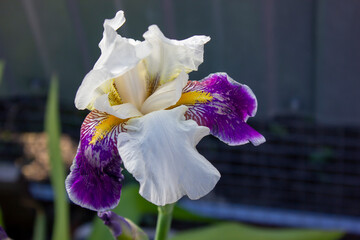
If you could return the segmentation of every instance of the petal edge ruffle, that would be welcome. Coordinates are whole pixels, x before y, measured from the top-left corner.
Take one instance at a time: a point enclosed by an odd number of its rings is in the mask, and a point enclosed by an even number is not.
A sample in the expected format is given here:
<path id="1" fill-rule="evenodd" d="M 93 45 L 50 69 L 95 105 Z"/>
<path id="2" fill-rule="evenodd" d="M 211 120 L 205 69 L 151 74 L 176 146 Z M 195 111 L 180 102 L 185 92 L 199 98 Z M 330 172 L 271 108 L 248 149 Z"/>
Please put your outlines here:
<path id="1" fill-rule="evenodd" d="M 145 62 L 149 76 L 148 87 L 149 95 L 153 93 L 158 87 L 172 81 L 183 71 L 187 73 L 197 69 L 199 65 L 203 62 L 204 46 L 210 39 L 210 37 L 201 35 L 195 36 L 182 40 L 177 40 L 166 38 L 157 25 L 151 25 L 148 29 L 148 31 L 143 34 L 144 39 L 151 44 L 152 48 L 151 54 L 145 58 Z"/>

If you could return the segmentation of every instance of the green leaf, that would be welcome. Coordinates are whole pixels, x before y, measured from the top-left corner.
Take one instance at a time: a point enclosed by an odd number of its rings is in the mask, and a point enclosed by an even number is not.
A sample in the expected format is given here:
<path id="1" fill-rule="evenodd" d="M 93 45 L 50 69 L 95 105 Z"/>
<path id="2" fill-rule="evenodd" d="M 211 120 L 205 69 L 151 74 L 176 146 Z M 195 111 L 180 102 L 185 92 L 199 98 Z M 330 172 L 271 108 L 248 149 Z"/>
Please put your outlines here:
<path id="1" fill-rule="evenodd" d="M 273 229 L 249 226 L 244 224 L 232 223 L 221 223 L 208 227 L 192 230 L 182 232 L 170 239 L 173 240 L 216 240 L 220 239 L 225 240 L 236 240 L 241 239 L 250 240 L 336 240 L 341 238 L 344 234 L 340 232 L 330 232 L 315 230 L 293 229 Z"/>
<path id="2" fill-rule="evenodd" d="M 53 76 L 51 80 L 50 91 L 49 89 L 45 115 L 45 128 L 48 138 L 48 147 L 51 170 L 51 174 L 50 178 L 54 192 L 54 201 L 55 215 L 52 238 L 54 240 L 65 240 L 69 239 L 69 209 L 68 200 L 65 189 L 65 172 L 60 149 L 60 123 L 58 95 L 58 80 L 56 76 Z"/>
<path id="3" fill-rule="evenodd" d="M 45 240 L 46 238 L 46 217 L 43 211 L 41 210 L 37 210 L 37 213 L 35 221 L 33 236 L 32 240 Z"/>

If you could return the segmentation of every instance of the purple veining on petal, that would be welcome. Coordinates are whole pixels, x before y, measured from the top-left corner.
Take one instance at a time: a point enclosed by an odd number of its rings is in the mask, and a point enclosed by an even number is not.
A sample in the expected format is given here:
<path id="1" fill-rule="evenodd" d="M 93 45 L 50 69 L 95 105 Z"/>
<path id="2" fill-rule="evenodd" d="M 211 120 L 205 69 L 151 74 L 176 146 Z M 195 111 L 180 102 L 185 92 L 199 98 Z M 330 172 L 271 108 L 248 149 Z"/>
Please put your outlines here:
<path id="1" fill-rule="evenodd" d="M 247 119 L 255 115 L 257 108 L 257 101 L 255 96 L 249 87 L 241 84 L 233 80 L 225 73 L 215 73 L 217 74 L 212 74 L 200 81 L 189 81 L 183 90 L 183 93 L 197 91 L 210 93 L 212 100 L 203 103 L 194 101 L 197 103 L 191 105 L 187 105 L 189 108 L 185 115 L 187 119 L 193 119 L 200 125 L 206 126 L 210 128 L 211 134 L 217 137 L 224 142 L 230 145 L 239 145 L 251 142 L 255 145 L 258 145 L 265 142 L 265 138 L 246 123 Z"/>
<path id="2" fill-rule="evenodd" d="M 71 171 L 66 180 L 66 188 L 70 198 L 73 202 L 83 207 L 96 211 L 108 210 L 116 207 L 120 199 L 120 195 L 123 177 L 121 173 L 121 159 L 118 153 L 116 140 L 118 132 L 122 131 L 122 125 L 117 125 L 112 127 L 108 134 L 94 143 L 90 143 L 96 131 L 96 127 L 111 116 L 108 114 L 94 110 L 85 119 L 81 128 L 81 137 L 77 153 L 70 170 Z"/>

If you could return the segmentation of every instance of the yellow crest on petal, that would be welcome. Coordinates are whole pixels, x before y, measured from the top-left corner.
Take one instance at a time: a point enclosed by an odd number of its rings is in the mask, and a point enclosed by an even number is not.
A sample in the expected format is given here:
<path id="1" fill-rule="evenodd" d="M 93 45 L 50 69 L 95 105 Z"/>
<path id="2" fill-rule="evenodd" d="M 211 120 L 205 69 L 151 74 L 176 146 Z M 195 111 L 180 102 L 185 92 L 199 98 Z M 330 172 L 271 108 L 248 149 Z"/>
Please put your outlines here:
<path id="1" fill-rule="evenodd" d="M 103 120 L 96 126 L 95 127 L 95 133 L 92 138 L 92 139 L 89 144 L 95 144 L 96 142 L 101 140 L 115 127 L 126 122 L 129 119 L 121 119 L 116 117 L 112 115 L 108 115 L 108 117 Z"/>
<path id="2" fill-rule="evenodd" d="M 182 94 L 180 98 L 176 104 L 168 108 L 169 109 L 171 109 L 181 105 L 194 105 L 198 103 L 207 103 L 211 101 L 212 101 L 213 97 L 211 94 L 211 93 L 203 91 L 189 91 L 191 92 L 186 92 Z"/>
<path id="3" fill-rule="evenodd" d="M 113 79 L 111 84 L 108 96 L 109 102 L 111 107 L 112 106 L 121 104 L 124 102 L 121 99 L 121 98 L 117 90 L 115 82 L 115 79 Z"/>

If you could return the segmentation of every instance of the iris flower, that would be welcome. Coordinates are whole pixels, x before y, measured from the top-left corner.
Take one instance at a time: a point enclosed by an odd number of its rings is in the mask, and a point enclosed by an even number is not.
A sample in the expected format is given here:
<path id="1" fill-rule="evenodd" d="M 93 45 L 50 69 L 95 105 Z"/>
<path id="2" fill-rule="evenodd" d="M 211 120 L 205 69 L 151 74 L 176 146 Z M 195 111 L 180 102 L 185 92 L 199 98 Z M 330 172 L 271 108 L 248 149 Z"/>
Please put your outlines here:
<path id="1" fill-rule="evenodd" d="M 202 138 L 210 133 L 229 145 L 239 145 L 251 142 L 255 145 L 265 142 L 264 137 L 246 124 L 248 118 L 255 115 L 257 108 L 257 100 L 250 88 L 233 80 L 225 73 L 212 74 L 200 81 L 188 81 L 188 73 L 196 69 L 203 61 L 203 45 L 211 39 L 206 36 L 195 36 L 179 41 L 166 38 L 156 25 L 151 25 L 143 35 L 145 41 L 138 41 L 120 36 L 116 31 L 125 21 L 123 12 L 119 11 L 113 19 L 105 20 L 103 37 L 99 44 L 101 55 L 91 71 L 86 75 L 76 94 L 75 104 L 78 109 L 87 109 L 91 110 L 82 124 L 80 141 L 77 153 L 66 181 L 66 188 L 71 200 L 79 205 L 95 211 L 105 211 L 116 207 L 119 201 L 123 179 L 121 164 L 141 183 L 139 193 L 147 200 L 159 206 L 176 202 L 185 194 L 191 199 L 198 199 L 209 193 L 219 180 L 220 174 L 216 168 L 197 152 L 196 145 Z"/>

